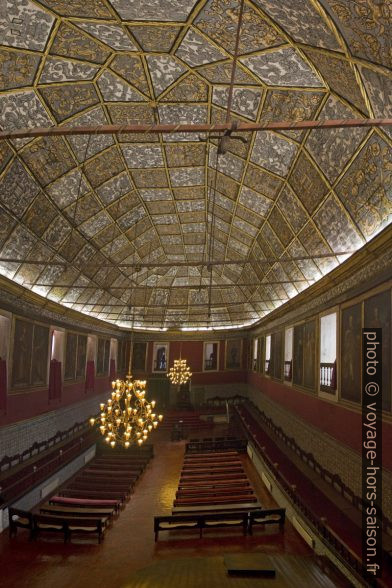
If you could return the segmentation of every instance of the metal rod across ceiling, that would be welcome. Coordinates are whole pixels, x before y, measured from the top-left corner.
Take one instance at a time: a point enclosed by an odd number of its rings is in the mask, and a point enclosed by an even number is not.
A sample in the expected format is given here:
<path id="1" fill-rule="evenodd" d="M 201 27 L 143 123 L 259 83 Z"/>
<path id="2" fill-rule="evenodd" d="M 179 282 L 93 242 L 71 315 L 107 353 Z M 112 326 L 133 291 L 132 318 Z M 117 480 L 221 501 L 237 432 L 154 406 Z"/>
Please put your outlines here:
<path id="1" fill-rule="evenodd" d="M 235 124 L 231 122 L 208 124 L 124 124 L 69 126 L 64 126 L 28 128 L 0 132 L 0 140 L 22 138 L 29 138 L 47 136 L 91 135 L 98 134 L 115 134 L 136 133 L 140 134 L 153 133 L 165 133 L 169 134 L 183 132 L 189 133 L 233 131 L 238 132 L 250 132 L 268 130 L 296 130 L 359 127 L 371 127 L 392 126 L 392 118 L 366 118 L 362 119 L 343 119 L 292 121 L 262 122 L 239 122 Z"/>
<path id="2" fill-rule="evenodd" d="M 83 263 L 83 269 L 89 268 L 90 269 L 107 267 L 124 268 L 136 268 L 138 272 L 145 268 L 164 268 L 183 267 L 218 266 L 256 264 L 258 265 L 280 263 L 289 263 L 295 261 L 309 260 L 313 261 L 318 259 L 334 257 L 353 254 L 356 251 L 345 251 L 341 252 L 333 252 L 308 256 L 281 258 L 265 258 L 258 260 L 251 258 L 239 260 L 208 260 L 156 262 L 113 263 L 107 261 L 96 264 Z M 29 265 L 34 265 L 66 267 L 73 266 L 72 262 L 68 262 L 27 259 L 0 257 L 0 263 L 17 263 Z"/>

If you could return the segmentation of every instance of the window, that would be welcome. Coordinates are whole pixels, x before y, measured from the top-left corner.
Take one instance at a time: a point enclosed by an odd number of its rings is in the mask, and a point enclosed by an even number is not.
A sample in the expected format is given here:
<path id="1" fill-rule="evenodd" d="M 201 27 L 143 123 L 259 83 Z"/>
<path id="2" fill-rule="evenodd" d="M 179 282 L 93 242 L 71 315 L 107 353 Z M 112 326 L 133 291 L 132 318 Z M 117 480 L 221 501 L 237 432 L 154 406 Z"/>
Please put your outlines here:
<path id="1" fill-rule="evenodd" d="M 336 367 L 337 345 L 337 313 L 333 313 L 320 317 L 320 390 L 329 394 L 335 395 L 336 389 Z"/>
<path id="2" fill-rule="evenodd" d="M 293 348 L 293 328 L 291 327 L 285 330 L 285 344 L 284 367 L 284 380 L 291 382 L 292 380 L 292 370 Z"/>
<path id="3" fill-rule="evenodd" d="M 166 343 L 154 343 L 153 350 L 153 364 L 152 368 L 153 372 L 161 372 L 166 373 L 168 364 L 169 345 Z"/>
<path id="4" fill-rule="evenodd" d="M 253 339 L 252 358 L 252 368 L 255 372 L 257 370 L 258 350 L 258 343 L 259 343 L 258 339 Z"/>
<path id="5" fill-rule="evenodd" d="M 218 370 L 218 354 L 219 346 L 218 342 L 204 342 L 204 361 L 203 363 L 205 371 L 214 371 Z"/>
<path id="6" fill-rule="evenodd" d="M 265 372 L 268 376 L 270 372 L 271 348 L 271 335 L 267 335 L 266 337 L 265 354 Z"/>

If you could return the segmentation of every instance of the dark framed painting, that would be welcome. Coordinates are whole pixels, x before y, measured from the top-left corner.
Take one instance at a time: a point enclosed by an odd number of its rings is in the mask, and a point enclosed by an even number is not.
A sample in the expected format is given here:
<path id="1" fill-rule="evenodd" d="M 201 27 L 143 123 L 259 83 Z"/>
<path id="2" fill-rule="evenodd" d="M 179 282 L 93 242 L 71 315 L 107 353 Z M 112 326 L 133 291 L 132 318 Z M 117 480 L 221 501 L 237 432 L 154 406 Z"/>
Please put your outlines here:
<path id="1" fill-rule="evenodd" d="M 105 370 L 104 371 L 105 353 L 105 339 L 99 338 L 98 337 L 97 354 L 97 364 L 96 371 L 97 375 L 103 375 Z"/>
<path id="2" fill-rule="evenodd" d="M 271 346 L 270 367 L 269 374 L 274 378 L 281 380 L 282 378 L 282 364 L 283 358 L 282 341 L 283 343 L 282 331 L 278 331 L 271 335 Z"/>
<path id="3" fill-rule="evenodd" d="M 147 342 L 133 342 L 132 361 L 132 371 L 146 371 L 146 362 Z"/>
<path id="4" fill-rule="evenodd" d="M 241 368 L 242 343 L 242 339 L 226 339 L 225 354 L 225 368 L 230 369 L 237 370 Z"/>
<path id="5" fill-rule="evenodd" d="M 33 335 L 34 325 L 30 322 L 21 319 L 15 318 L 14 327 L 13 347 L 12 356 L 12 388 L 22 388 L 30 385 L 30 380 L 32 357 Z"/>
<path id="6" fill-rule="evenodd" d="M 83 335 L 78 335 L 77 355 L 76 368 L 76 377 L 81 378 L 85 376 L 86 363 L 87 349 L 87 336 Z"/>
<path id="7" fill-rule="evenodd" d="M 74 380 L 76 376 L 76 368 L 77 346 L 77 342 L 78 336 L 74 333 L 67 332 L 66 337 L 66 350 L 65 359 L 64 380 Z"/>
<path id="8" fill-rule="evenodd" d="M 306 387 L 314 390 L 315 388 L 316 348 L 316 321 L 314 320 L 305 323 L 303 331 L 303 385 Z"/>
<path id="9" fill-rule="evenodd" d="M 34 325 L 32 359 L 31 378 L 31 384 L 34 386 L 45 386 L 47 382 L 48 372 L 49 333 L 49 327 L 36 324 Z"/>
<path id="10" fill-rule="evenodd" d="M 300 325 L 296 325 L 294 328 L 294 334 L 293 357 L 293 383 L 297 385 L 303 385 L 303 350 L 304 328 L 304 324 Z"/>
<path id="11" fill-rule="evenodd" d="M 361 328 L 362 324 L 361 315 L 361 302 L 342 310 L 341 321 L 341 398 L 347 400 L 354 402 L 361 402 Z"/>
<path id="12" fill-rule="evenodd" d="M 391 348 L 391 290 L 389 289 L 365 300 L 364 305 L 364 328 L 382 328 L 382 345 L 382 408 L 386 411 L 391 411 L 391 379 L 390 366 L 392 365 Z"/>

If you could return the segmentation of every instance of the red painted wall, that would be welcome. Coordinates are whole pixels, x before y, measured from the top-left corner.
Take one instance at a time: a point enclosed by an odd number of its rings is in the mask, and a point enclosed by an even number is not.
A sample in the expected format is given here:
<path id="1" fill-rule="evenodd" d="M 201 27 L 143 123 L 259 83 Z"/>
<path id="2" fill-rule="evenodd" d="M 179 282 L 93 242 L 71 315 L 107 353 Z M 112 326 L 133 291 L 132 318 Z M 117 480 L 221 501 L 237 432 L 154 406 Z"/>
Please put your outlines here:
<path id="1" fill-rule="evenodd" d="M 302 392 L 291 387 L 252 372 L 248 372 L 248 384 L 257 389 L 279 405 L 291 412 L 296 416 L 306 421 L 310 424 L 344 444 L 356 452 L 361 453 L 362 443 L 361 413 L 341 405 L 328 402 L 316 396 Z M 392 423 L 383 422 L 383 466 L 392 471 Z"/>
<path id="2" fill-rule="evenodd" d="M 85 383 L 84 379 L 79 381 L 63 385 L 61 400 L 56 399 L 49 402 L 48 395 L 48 389 L 41 389 L 21 391 L 16 394 L 9 393 L 7 397 L 6 414 L 0 414 L 0 426 L 2 426 L 26 419 L 30 419 L 47 412 L 62 408 L 81 401 L 87 398 L 93 397 L 103 393 L 111 389 L 109 377 L 96 377 L 94 392 L 85 392 Z"/>
<path id="3" fill-rule="evenodd" d="M 241 361 L 242 369 L 237 371 L 224 369 L 225 361 L 225 341 L 219 341 L 219 371 L 203 371 L 203 363 L 204 341 L 170 341 L 169 346 L 169 368 L 173 366 L 174 360 L 180 358 L 180 352 L 182 358 L 186 359 L 192 373 L 192 385 L 226 384 L 233 383 L 246 383 L 246 373 L 244 356 L 246 345 L 243 345 L 243 351 Z M 152 374 L 153 348 L 154 343 L 149 341 L 147 351 L 147 371 L 143 374 L 136 374 L 140 378 L 147 378 Z"/>

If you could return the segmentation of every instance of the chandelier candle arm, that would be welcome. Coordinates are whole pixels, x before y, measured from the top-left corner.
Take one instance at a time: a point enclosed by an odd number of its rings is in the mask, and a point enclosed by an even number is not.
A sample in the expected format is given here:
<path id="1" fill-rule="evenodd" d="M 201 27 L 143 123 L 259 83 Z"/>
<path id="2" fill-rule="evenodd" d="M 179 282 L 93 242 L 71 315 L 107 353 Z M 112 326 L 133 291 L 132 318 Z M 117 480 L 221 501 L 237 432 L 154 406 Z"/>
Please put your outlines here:
<path id="1" fill-rule="evenodd" d="M 156 403 L 154 399 L 149 403 L 145 397 L 146 391 L 146 381 L 138 380 L 132 380 L 132 376 L 128 375 L 125 380 L 117 380 L 112 382 L 112 390 L 111 395 L 106 404 L 100 403 L 100 416 L 89 418 L 92 426 L 97 425 L 100 432 L 105 438 L 106 442 L 113 448 L 119 443 L 127 449 L 133 443 L 141 445 L 146 441 L 150 432 L 157 427 L 159 422 L 163 421 L 163 416 L 152 413 Z"/>

